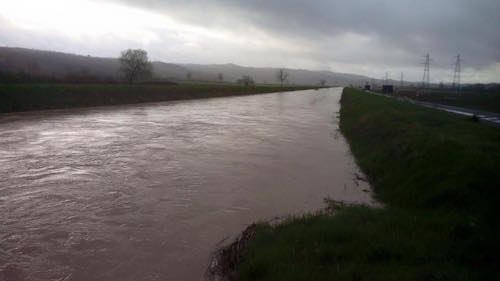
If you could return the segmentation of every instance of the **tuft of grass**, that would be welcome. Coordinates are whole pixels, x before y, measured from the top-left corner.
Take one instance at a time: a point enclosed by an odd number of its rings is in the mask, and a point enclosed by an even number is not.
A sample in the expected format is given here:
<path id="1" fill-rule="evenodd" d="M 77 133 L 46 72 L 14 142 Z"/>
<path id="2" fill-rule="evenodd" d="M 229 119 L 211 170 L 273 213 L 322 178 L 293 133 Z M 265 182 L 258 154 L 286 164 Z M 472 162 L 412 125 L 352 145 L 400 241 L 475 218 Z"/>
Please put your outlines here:
<path id="1" fill-rule="evenodd" d="M 471 118 L 472 121 L 477 123 L 478 121 L 479 123 L 480 119 L 476 114 L 473 114 L 473 116 Z"/>
<path id="2" fill-rule="evenodd" d="M 462 219 L 456 214 L 447 213 L 431 214 L 427 212 L 413 212 L 400 208 L 375 209 L 364 206 L 351 206 L 344 209 L 333 217 L 324 214 L 307 216 L 293 219 L 276 226 L 259 225 L 254 238 L 250 243 L 242 262 L 238 268 L 238 280 L 472 280 L 484 280 L 483 272 L 474 272 L 463 266 L 471 257 L 461 257 L 462 252 L 455 249 L 456 239 L 463 239 L 457 231 L 462 225 Z"/>
<path id="3" fill-rule="evenodd" d="M 496 217 L 499 213 L 500 185 L 500 130 L 471 122 L 468 118 L 404 103 L 388 98 L 366 94 L 354 89 L 345 88 L 341 102 L 341 129 L 347 139 L 361 169 L 368 175 L 378 199 L 385 205 L 382 209 L 365 206 L 344 206 L 334 202 L 335 215 L 331 216 L 327 212 L 293 218 L 277 225 L 261 224 L 257 226 L 254 237 L 250 242 L 236 270 L 237 280 L 467 280 L 499 280 L 500 223 Z"/>

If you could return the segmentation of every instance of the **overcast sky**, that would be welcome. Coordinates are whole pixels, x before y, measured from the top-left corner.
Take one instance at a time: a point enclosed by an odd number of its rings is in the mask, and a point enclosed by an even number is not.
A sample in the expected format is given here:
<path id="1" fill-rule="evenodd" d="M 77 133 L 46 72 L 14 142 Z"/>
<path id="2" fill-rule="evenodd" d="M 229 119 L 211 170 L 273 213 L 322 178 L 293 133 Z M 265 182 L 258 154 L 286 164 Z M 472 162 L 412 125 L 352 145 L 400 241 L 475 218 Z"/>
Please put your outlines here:
<path id="1" fill-rule="evenodd" d="M 494 0 L 352 0 L 282 1 L 272 0 L 253 1 L 247 0 L 185 0 L 181 1 L 159 0 L 0 0 L 0 45 L 62 51 L 87 55 L 115 57 L 125 48 L 142 48 L 148 51 L 151 59 L 179 63 L 233 63 L 250 66 L 267 66 L 327 70 L 367 75 L 376 78 L 382 78 L 388 71 L 391 78 L 398 79 L 402 71 L 406 80 L 422 80 L 424 55 L 429 52 L 433 60 L 431 66 L 431 81 L 436 82 L 448 82 L 452 79 L 454 58 L 459 53 L 463 58 L 463 80 L 469 82 L 500 82 L 500 0 Z"/>

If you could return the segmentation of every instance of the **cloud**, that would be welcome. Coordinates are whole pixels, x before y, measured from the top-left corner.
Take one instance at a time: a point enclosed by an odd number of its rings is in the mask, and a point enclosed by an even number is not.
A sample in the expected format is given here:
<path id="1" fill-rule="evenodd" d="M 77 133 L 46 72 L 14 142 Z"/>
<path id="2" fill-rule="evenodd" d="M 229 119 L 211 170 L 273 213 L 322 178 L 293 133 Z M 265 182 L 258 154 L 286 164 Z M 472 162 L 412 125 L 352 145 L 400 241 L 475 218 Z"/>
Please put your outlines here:
<path id="1" fill-rule="evenodd" d="M 324 39 L 331 39 L 346 34 L 356 34 L 378 38 L 384 45 L 422 55 L 429 51 L 437 56 L 452 56 L 459 52 L 470 58 L 470 66 L 484 66 L 494 61 L 500 61 L 500 35 L 498 28 L 500 21 L 500 2 L 493 0 L 480 0 L 476 1 L 458 0 L 425 1 L 411 0 L 372 0 L 356 1 L 330 0 L 304 1 L 296 0 L 282 1 L 278 0 L 252 1 L 215 0 L 197 1 L 124 0 L 125 3 L 162 11 L 169 15 L 197 25 L 210 26 L 214 28 L 234 29 L 244 32 L 250 28 L 256 28 L 278 37 L 282 37 L 292 41 L 312 41 L 321 46 Z M 369 47 L 360 45 L 359 49 Z"/>
<path id="2" fill-rule="evenodd" d="M 498 81 L 500 75 L 496 66 L 500 61 L 500 33 L 496 30 L 500 24 L 500 2 L 496 0 L 446 0 L 430 1 L 408 0 L 366 0 L 362 1 L 324 0 L 307 1 L 293 0 L 284 1 L 274 0 L 207 0 L 203 1 L 185 0 L 181 1 L 165 0 L 108 0 L 95 3 L 112 10 L 100 9 L 99 23 L 89 30 L 99 29 L 102 25 L 111 29 L 105 35 L 87 36 L 99 42 L 101 37 L 114 40 L 103 40 L 104 44 L 95 47 L 101 53 L 113 53 L 131 43 L 148 49 L 154 58 L 169 61 L 204 63 L 220 63 L 231 62 L 248 65 L 263 66 L 282 66 L 329 70 L 343 72 L 355 72 L 378 78 L 388 71 L 398 76 L 403 70 L 407 79 L 420 80 L 422 56 L 429 52 L 433 58 L 432 67 L 433 81 L 449 80 L 454 56 L 460 53 L 464 59 L 465 76 L 480 82 L 490 78 Z M 93 2 L 88 0 L 64 1 L 70 22 L 81 10 L 80 5 Z M 73 42 L 80 38 L 70 39 L 56 30 L 37 30 L 38 34 L 52 34 Z M 115 28 L 107 22 L 113 22 L 132 17 L 117 27 L 125 24 L 126 28 Z M 86 30 L 85 26 L 74 24 L 82 32 Z M 95 19 L 92 12 L 88 17 Z"/>
<path id="3" fill-rule="evenodd" d="M 456 54 L 460 53 L 465 59 L 465 63 L 471 71 L 491 70 L 493 65 L 500 62 L 500 33 L 497 29 L 500 24 L 500 2 L 495 0 L 451 0 L 429 1 L 407 0 L 394 1 L 388 0 L 375 0 L 353 1 L 331 0 L 302 1 L 298 0 L 281 1 L 277 0 L 257 1 L 212 0 L 200 1 L 123 0 L 121 2 L 147 9 L 153 9 L 192 24 L 244 33 L 251 29 L 261 30 L 271 37 L 278 38 L 292 46 L 303 46 L 302 56 L 315 61 L 327 61 L 322 65 L 335 64 L 349 64 L 362 68 L 367 65 L 380 66 L 380 72 L 390 69 L 403 69 L 411 65 L 418 68 L 424 54 L 429 52 L 433 58 L 433 65 L 440 72 L 450 67 Z"/>

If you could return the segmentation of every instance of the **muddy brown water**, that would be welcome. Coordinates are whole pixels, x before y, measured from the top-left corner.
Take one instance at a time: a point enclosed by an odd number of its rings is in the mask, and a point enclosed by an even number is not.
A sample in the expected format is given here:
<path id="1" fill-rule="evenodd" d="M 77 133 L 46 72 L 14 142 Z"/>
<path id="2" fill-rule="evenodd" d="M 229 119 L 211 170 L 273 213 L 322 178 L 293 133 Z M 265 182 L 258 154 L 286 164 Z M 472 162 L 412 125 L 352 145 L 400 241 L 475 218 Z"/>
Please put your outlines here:
<path id="1" fill-rule="evenodd" d="M 367 184 L 356 180 L 359 172 L 344 138 L 338 131 L 338 116 L 341 88 L 327 89 L 210 99 L 70 110 L 62 110 L 0 115 L 0 278 L 27 280 L 201 280 L 209 261 L 209 256 L 221 239 L 235 236 L 251 222 L 311 211 L 322 208 L 325 197 L 352 202 L 372 202 Z"/>

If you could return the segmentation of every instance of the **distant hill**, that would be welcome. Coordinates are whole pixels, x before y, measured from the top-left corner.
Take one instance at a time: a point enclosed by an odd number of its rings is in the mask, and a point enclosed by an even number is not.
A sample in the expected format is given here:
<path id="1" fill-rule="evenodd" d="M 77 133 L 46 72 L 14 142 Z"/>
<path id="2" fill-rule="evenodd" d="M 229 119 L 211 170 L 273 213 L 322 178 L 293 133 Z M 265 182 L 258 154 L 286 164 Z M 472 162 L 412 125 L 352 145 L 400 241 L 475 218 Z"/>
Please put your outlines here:
<path id="1" fill-rule="evenodd" d="M 50 51 L 46 51 L 20 48 L 0 47 L 0 71 L 9 73 L 24 72 L 33 76 L 50 76 L 55 77 L 78 76 L 88 76 L 99 77 L 103 79 L 120 79 L 118 58 L 106 58 L 86 56 Z M 188 76 L 193 80 L 216 81 L 220 72 L 225 81 L 233 82 L 245 75 L 250 75 L 257 83 L 277 83 L 276 74 L 278 68 L 268 68 L 248 67 L 231 64 L 215 64 L 211 65 L 189 64 L 177 64 L 154 61 L 153 66 L 154 70 L 153 74 L 156 79 L 181 80 L 186 80 Z M 286 69 L 289 73 L 289 84 L 317 84 L 324 79 L 328 85 L 362 85 L 371 79 L 369 77 L 351 74 L 338 73 L 327 71 L 314 71 L 298 69 Z"/>
<path id="2" fill-rule="evenodd" d="M 0 47 L 0 71 L 9 72 L 18 72 L 23 71 L 31 75 L 55 76 L 60 77 L 72 74 L 79 74 L 94 75 L 102 77 L 107 77 L 118 78 L 118 73 L 119 63 L 117 59 L 111 58 L 102 58 L 70 54 L 58 52 L 34 50 L 30 49 Z"/>
<path id="3" fill-rule="evenodd" d="M 222 73 L 226 81 L 235 81 L 245 75 L 249 75 L 256 81 L 260 83 L 277 83 L 277 74 L 278 68 L 269 68 L 247 67 L 231 64 L 217 64 L 211 65 L 185 64 L 183 66 L 190 70 L 195 74 L 198 73 L 201 77 L 199 78 L 206 78 L 210 80 L 216 80 L 218 73 Z M 319 84 L 321 80 L 325 80 L 327 84 L 334 85 L 347 85 L 351 84 L 356 85 L 362 85 L 371 79 L 369 77 L 351 74 L 337 73 L 326 71 L 314 71 L 298 69 L 287 69 L 289 76 L 289 82 L 295 84 Z"/>

